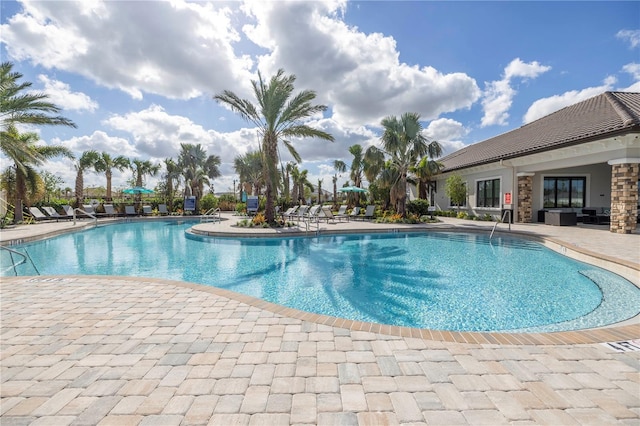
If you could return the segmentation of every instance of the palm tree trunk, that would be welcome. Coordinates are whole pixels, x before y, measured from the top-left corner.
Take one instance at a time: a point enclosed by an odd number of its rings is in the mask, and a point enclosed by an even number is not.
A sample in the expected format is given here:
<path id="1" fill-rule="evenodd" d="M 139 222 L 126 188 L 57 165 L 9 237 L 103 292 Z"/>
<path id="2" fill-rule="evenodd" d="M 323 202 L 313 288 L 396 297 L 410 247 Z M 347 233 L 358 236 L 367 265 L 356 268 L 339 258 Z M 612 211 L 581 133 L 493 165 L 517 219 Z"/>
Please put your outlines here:
<path id="1" fill-rule="evenodd" d="M 75 184 L 76 206 L 75 204 L 76 209 L 82 205 L 83 197 L 83 170 L 79 169 L 77 173 Z"/>
<path id="2" fill-rule="evenodd" d="M 402 173 L 401 178 L 401 193 L 399 196 L 399 205 L 399 209 L 398 213 L 403 217 L 407 216 L 406 215 L 406 195 L 407 177 L 406 173 Z"/>
<path id="3" fill-rule="evenodd" d="M 111 202 L 112 198 L 112 175 L 111 171 L 107 171 L 106 174 L 106 200 Z"/>

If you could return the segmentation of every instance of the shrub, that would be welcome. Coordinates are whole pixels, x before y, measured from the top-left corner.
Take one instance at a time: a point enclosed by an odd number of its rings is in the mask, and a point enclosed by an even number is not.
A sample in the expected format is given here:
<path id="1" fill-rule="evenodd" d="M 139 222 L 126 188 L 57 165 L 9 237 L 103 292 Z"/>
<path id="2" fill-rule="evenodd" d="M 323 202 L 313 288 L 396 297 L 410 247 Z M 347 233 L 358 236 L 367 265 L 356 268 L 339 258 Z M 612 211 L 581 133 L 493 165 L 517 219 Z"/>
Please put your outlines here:
<path id="1" fill-rule="evenodd" d="M 206 212 L 211 209 L 219 207 L 218 206 L 218 199 L 212 194 L 208 194 L 204 196 L 203 196 L 200 201 L 200 209 L 204 212 Z"/>
<path id="2" fill-rule="evenodd" d="M 457 213 L 456 217 L 459 219 L 466 219 L 468 215 L 466 212 L 462 211 L 461 211 Z"/>
<path id="3" fill-rule="evenodd" d="M 236 207 L 235 209 L 238 214 L 241 214 L 246 213 L 246 203 L 238 202 L 240 203 L 236 203 Z"/>
<path id="4" fill-rule="evenodd" d="M 262 212 L 258 212 L 253 218 L 252 221 L 254 225 L 258 226 L 262 225 L 266 223 L 266 219 L 263 213 Z"/>
<path id="5" fill-rule="evenodd" d="M 428 208 L 430 204 L 428 200 L 422 199 L 415 199 L 407 203 L 407 212 L 415 214 L 419 216 L 425 215 L 429 213 Z"/>

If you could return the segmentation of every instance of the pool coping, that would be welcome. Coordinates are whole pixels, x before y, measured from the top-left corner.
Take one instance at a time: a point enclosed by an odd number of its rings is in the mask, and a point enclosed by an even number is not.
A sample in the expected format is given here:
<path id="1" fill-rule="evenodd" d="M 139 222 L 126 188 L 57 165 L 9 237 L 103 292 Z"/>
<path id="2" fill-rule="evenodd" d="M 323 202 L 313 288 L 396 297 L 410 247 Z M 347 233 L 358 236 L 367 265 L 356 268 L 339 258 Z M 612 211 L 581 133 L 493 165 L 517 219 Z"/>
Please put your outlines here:
<path id="1" fill-rule="evenodd" d="M 496 332 L 463 332 L 405 327 L 351 320 L 302 311 L 225 289 L 194 283 L 156 278 L 143 277 L 91 275 L 58 275 L 56 276 L 38 276 L 6 277 L 1 284 L 37 278 L 95 278 L 147 282 L 159 282 L 211 293 L 283 316 L 329 326 L 394 336 L 407 337 L 436 341 L 477 344 L 520 345 L 554 345 L 602 343 L 640 338 L 640 314 L 622 322 L 601 327 L 570 331 L 522 333 Z M 601 254 L 579 247 L 573 246 L 559 239 L 523 231 L 512 231 L 508 232 L 496 231 L 503 235 L 514 235 L 538 241 L 547 247 L 568 257 L 601 267 L 624 277 L 639 288 L 638 276 L 640 272 L 640 267 L 635 263 Z M 439 231 L 440 232 L 481 232 L 477 229 L 438 224 L 434 226 L 388 228 L 376 230 L 324 230 L 317 235 L 353 234 Z M 273 238 L 289 236 L 302 237 L 316 237 L 315 231 L 312 235 L 299 230 L 265 233 L 229 232 L 194 230 L 195 225 L 188 230 L 198 235 L 219 238 Z M 16 240 L 7 240 L 3 244 L 12 245 L 36 241 L 67 233 L 85 230 L 95 226 L 91 223 L 78 228 L 59 230 Z M 165 220 L 169 217 L 143 218 L 142 220 Z M 176 217 L 175 220 L 192 220 L 197 218 Z"/>

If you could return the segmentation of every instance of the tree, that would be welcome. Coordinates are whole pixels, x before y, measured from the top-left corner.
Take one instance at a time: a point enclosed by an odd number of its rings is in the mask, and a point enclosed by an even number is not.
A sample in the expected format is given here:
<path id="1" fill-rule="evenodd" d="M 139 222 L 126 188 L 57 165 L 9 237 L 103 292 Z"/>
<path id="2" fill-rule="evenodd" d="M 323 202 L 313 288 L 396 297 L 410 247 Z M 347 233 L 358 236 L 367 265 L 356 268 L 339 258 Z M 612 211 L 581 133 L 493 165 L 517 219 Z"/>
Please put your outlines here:
<path id="1" fill-rule="evenodd" d="M 308 170 L 304 170 L 300 171 L 296 175 L 294 179 L 294 185 L 296 189 L 294 191 L 298 197 L 296 201 L 305 203 L 305 189 L 310 189 L 308 190 L 313 191 L 313 186 L 308 179 Z"/>
<path id="2" fill-rule="evenodd" d="M 445 186 L 445 193 L 450 199 L 451 205 L 459 206 L 463 205 L 466 199 L 467 193 L 467 189 L 466 185 L 461 176 L 455 174 L 446 179 Z"/>
<path id="3" fill-rule="evenodd" d="M 35 145 L 39 138 L 38 133 L 19 133 L 14 125 L 10 124 L 7 129 L 4 135 L 5 140 L 12 142 L 11 147 L 5 153 L 14 164 L 15 174 L 15 197 L 14 204 L 15 208 L 14 217 L 16 222 L 22 221 L 22 202 L 25 201 L 27 206 L 30 206 L 31 202 L 27 196 L 27 185 L 30 188 L 32 193 L 36 192 L 38 183 L 42 183 L 42 179 L 36 169 L 36 167 L 42 166 L 46 160 L 60 156 L 65 156 L 69 158 L 74 158 L 70 150 L 62 146 L 40 145 Z"/>
<path id="4" fill-rule="evenodd" d="M 48 95 L 41 93 L 26 90 L 32 86 L 32 82 L 18 82 L 23 76 L 21 73 L 13 72 L 13 64 L 9 62 L 5 62 L 0 65 L 0 124 L 2 135 L 2 143 L 5 144 L 4 133 L 8 131 L 10 125 L 21 124 L 44 125 L 63 125 L 73 127 L 77 127 L 72 121 L 59 115 L 50 115 L 59 113 L 62 110 L 54 104 L 47 101 Z"/>
<path id="5" fill-rule="evenodd" d="M 422 133 L 419 113 L 403 113 L 400 118 L 389 116 L 380 121 L 384 131 L 381 140 L 383 153 L 390 157 L 390 166 L 398 171 L 398 182 L 399 187 L 396 211 L 404 217 L 406 214 L 406 192 L 408 171 L 411 167 L 415 166 L 422 157 L 429 154 L 433 156 L 440 155 L 441 151 L 440 145 L 435 141 L 430 143 Z M 376 148 L 371 146 L 370 151 L 375 152 Z"/>
<path id="6" fill-rule="evenodd" d="M 337 208 L 337 187 L 338 173 L 344 173 L 346 170 L 346 164 L 341 160 L 334 160 L 333 167 L 336 172 L 333 176 L 332 178 L 333 188 L 333 198 L 334 202 L 333 204 L 334 208 Z"/>
<path id="7" fill-rule="evenodd" d="M 35 165 L 41 163 L 44 159 L 33 152 L 30 144 L 21 143 L 14 138 L 18 135 L 15 124 L 47 125 L 61 125 L 76 127 L 74 122 L 57 114 L 62 110 L 54 104 L 48 101 L 48 95 L 27 90 L 32 86 L 32 82 L 18 82 L 24 75 L 13 71 L 13 64 L 9 62 L 3 62 L 0 66 L 0 151 L 14 163 L 29 163 Z M 22 198 L 17 198 L 15 207 L 14 220 L 17 222 L 22 220 Z M 18 194 L 19 197 L 24 197 L 24 194 Z"/>
<path id="8" fill-rule="evenodd" d="M 190 191 L 192 195 L 197 197 L 202 196 L 203 188 L 204 184 L 210 185 L 210 179 L 214 179 L 221 176 L 219 168 L 221 161 L 220 157 L 216 155 L 208 155 L 205 149 L 199 144 L 180 144 L 181 148 L 178 159 L 178 165 L 183 171 L 185 182 L 185 191 Z M 203 177 L 207 177 L 206 181 Z M 188 184 L 189 189 L 186 188 Z"/>
<path id="9" fill-rule="evenodd" d="M 322 179 L 318 179 L 318 204 L 322 204 L 322 195 L 321 188 L 323 180 Z"/>
<path id="10" fill-rule="evenodd" d="M 168 206 L 169 213 L 173 211 L 173 202 L 175 195 L 175 189 L 177 185 L 179 185 L 181 174 L 181 170 L 177 163 L 171 158 L 167 158 L 164 160 L 166 173 L 164 174 L 165 184 L 165 201 Z"/>
<path id="11" fill-rule="evenodd" d="M 131 162 L 130 168 L 134 172 L 135 186 L 142 187 L 144 184 L 144 177 L 147 175 L 154 176 L 158 173 L 160 169 L 160 165 L 154 164 L 147 160 L 140 160 L 136 159 Z"/>
<path id="12" fill-rule="evenodd" d="M 84 172 L 90 168 L 94 168 L 99 156 L 98 152 L 94 150 L 90 150 L 84 152 L 79 159 L 75 163 L 76 174 L 75 187 L 75 193 L 76 197 L 75 206 L 76 208 L 81 206 L 83 201 L 84 183 Z"/>
<path id="13" fill-rule="evenodd" d="M 418 162 L 418 164 L 410 168 L 410 170 L 418 180 L 418 198 L 423 199 L 428 199 L 428 190 L 431 185 L 433 176 L 439 173 L 443 166 L 440 162 L 430 159 L 427 155 Z"/>
<path id="14" fill-rule="evenodd" d="M 97 173 L 105 173 L 106 179 L 106 194 L 105 198 L 108 200 L 112 200 L 112 170 L 115 169 L 121 171 L 123 171 L 130 168 L 130 160 L 123 156 L 118 156 L 114 158 L 106 152 L 102 152 L 97 158 L 94 164 L 94 168 Z"/>
<path id="15" fill-rule="evenodd" d="M 252 195 L 260 195 L 264 182 L 262 156 L 259 151 L 255 151 L 237 156 L 234 160 L 234 168 L 239 177 L 241 183 L 247 182 L 251 184 L 253 191 Z"/>
<path id="16" fill-rule="evenodd" d="M 46 171 L 40 173 L 44 184 L 45 194 L 47 202 L 50 202 L 51 195 L 58 195 L 59 197 L 60 191 L 60 185 L 65 181 L 61 177 L 50 172 Z"/>
<path id="17" fill-rule="evenodd" d="M 333 136 L 326 132 L 311 127 L 303 123 L 304 120 L 326 110 L 326 105 L 312 105 L 317 93 L 310 90 L 304 90 L 294 95 L 294 89 L 295 75 L 286 75 L 281 68 L 267 83 L 263 80 L 262 76 L 258 71 L 258 80 L 251 81 L 258 106 L 254 105 L 251 101 L 239 98 L 235 93 L 227 90 L 214 96 L 215 100 L 227 106 L 247 121 L 253 123 L 258 129 L 262 136 L 262 144 L 261 149 L 264 159 L 263 165 L 266 182 L 266 198 L 265 215 L 268 223 L 275 223 L 275 205 L 274 201 L 277 196 L 279 155 L 278 150 L 278 143 L 282 142 L 296 161 L 300 162 L 301 158 L 290 142 L 290 138 L 301 138 L 314 137 L 330 141 L 334 140 Z"/>

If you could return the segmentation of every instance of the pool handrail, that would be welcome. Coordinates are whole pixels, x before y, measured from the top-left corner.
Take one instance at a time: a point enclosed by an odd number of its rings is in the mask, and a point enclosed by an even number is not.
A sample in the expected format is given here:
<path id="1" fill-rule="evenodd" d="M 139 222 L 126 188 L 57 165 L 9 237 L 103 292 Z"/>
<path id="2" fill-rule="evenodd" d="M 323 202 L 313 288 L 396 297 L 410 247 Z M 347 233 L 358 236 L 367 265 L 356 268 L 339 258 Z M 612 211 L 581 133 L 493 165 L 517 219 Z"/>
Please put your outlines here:
<path id="1" fill-rule="evenodd" d="M 210 208 L 210 209 L 206 211 L 202 216 L 201 214 L 200 222 L 206 222 L 209 217 L 211 221 L 216 221 L 221 222 L 221 212 L 220 208 Z"/>
<path id="2" fill-rule="evenodd" d="M 15 276 L 19 276 L 17 272 L 16 267 L 24 263 L 26 263 L 27 259 L 28 259 L 35 271 L 37 275 L 41 275 L 38 270 L 33 261 L 25 249 L 25 253 L 22 253 L 4 246 L 0 246 L 0 248 L 8 251 L 10 255 L 11 259 L 12 265 L 1 272 L 9 271 L 9 269 L 13 269 Z M 13 253 L 23 258 L 20 261 L 16 263 L 13 258 Z"/>
<path id="3" fill-rule="evenodd" d="M 509 215 L 509 222 L 508 220 L 509 227 L 509 231 L 511 231 L 511 222 L 512 224 L 511 210 L 505 210 L 500 221 L 497 221 L 494 225 L 490 235 L 490 240 L 491 240 L 498 224 L 500 223 L 504 223 L 505 217 L 505 216 Z"/>
<path id="4" fill-rule="evenodd" d="M 89 213 L 82 209 L 78 208 L 74 208 L 73 211 L 73 225 L 76 225 L 76 212 L 79 212 L 94 219 L 95 223 L 96 227 L 97 226 L 98 218 L 93 214 Z"/>

